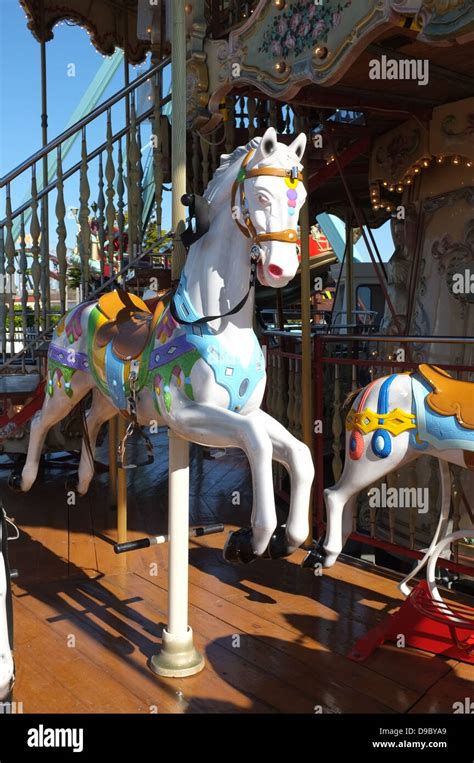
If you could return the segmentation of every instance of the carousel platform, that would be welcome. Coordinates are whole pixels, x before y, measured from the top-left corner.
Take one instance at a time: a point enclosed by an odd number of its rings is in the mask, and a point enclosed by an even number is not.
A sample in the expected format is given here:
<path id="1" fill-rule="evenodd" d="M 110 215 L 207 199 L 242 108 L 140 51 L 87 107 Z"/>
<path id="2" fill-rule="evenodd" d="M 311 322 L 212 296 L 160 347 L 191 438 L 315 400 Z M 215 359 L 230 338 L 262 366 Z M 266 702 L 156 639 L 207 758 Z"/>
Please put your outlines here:
<path id="1" fill-rule="evenodd" d="M 151 673 L 146 662 L 158 649 L 167 606 L 167 546 L 158 546 L 121 556 L 113 554 L 116 514 L 107 507 L 107 474 L 97 476 L 89 494 L 75 506 L 67 506 L 64 471 L 50 469 L 27 496 L 12 496 L 2 484 L 1 495 L 8 514 L 14 516 L 21 530 L 21 539 L 11 543 L 11 564 L 21 573 L 14 586 L 16 684 L 13 699 L 23 703 L 23 712 L 92 713 L 408 713 L 453 711 L 453 703 L 471 693 L 474 667 L 410 648 L 380 647 L 363 665 L 346 658 L 353 643 L 401 601 L 394 575 L 345 560 L 319 577 L 301 569 L 302 550 L 286 561 L 258 561 L 246 567 L 231 567 L 222 560 L 221 551 L 227 533 L 190 540 L 190 614 L 196 645 L 206 657 L 206 669 L 196 676 L 182 679 L 161 679 Z M 202 449 L 192 447 L 191 525 L 225 521 L 227 530 L 247 524 L 250 511 L 250 483 L 246 459 L 236 451 L 216 459 L 205 458 Z M 155 436 L 156 463 L 129 475 L 129 539 L 166 532 L 166 433 Z M 231 504 L 237 490 L 240 494 L 240 506 Z"/>

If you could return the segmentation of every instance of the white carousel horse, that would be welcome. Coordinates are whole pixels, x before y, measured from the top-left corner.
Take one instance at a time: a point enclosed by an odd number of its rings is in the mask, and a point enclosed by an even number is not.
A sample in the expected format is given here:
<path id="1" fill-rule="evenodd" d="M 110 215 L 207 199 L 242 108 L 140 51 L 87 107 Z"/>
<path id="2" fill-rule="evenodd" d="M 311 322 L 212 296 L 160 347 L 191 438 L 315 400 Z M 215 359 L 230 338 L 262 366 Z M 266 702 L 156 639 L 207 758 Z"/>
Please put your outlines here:
<path id="1" fill-rule="evenodd" d="M 167 308 L 161 302 L 153 311 L 137 296 L 116 291 L 78 306 L 59 322 L 49 350 L 47 395 L 42 410 L 32 421 L 27 459 L 21 475 L 12 475 L 11 486 L 26 492 L 36 479 L 41 452 L 47 431 L 67 414 L 92 389 L 94 397 L 87 418 L 87 432 L 93 453 L 99 428 L 119 411 L 128 412 L 135 406 L 137 423 L 145 426 L 155 422 L 169 427 L 186 440 L 210 447 L 240 447 L 249 459 L 253 482 L 252 526 L 230 535 L 224 554 L 229 561 L 250 561 L 257 555 L 281 556 L 292 552 L 307 538 L 309 500 L 314 471 L 309 449 L 260 408 L 266 383 L 264 358 L 253 328 L 255 277 L 264 285 L 282 288 L 295 276 L 298 266 L 296 229 L 299 211 L 306 198 L 300 165 L 307 139 L 302 133 L 288 146 L 277 142 L 276 130 L 269 128 L 264 135 L 224 156 L 204 195 L 209 203 L 210 227 L 191 248 L 176 292 Z M 286 527 L 275 530 L 277 524 L 272 479 L 272 458 L 288 469 L 291 481 L 291 500 Z M 93 475 L 93 466 L 84 440 L 79 468 L 77 493 L 86 493 Z"/>
<path id="2" fill-rule="evenodd" d="M 474 469 L 474 384 L 456 380 L 437 367 L 423 364 L 414 373 L 400 373 L 378 379 L 367 386 L 356 396 L 346 420 L 346 456 L 343 472 L 337 484 L 325 491 L 327 526 L 325 537 L 308 555 L 302 565 L 309 567 L 321 564 L 327 568 L 334 564 L 352 531 L 354 514 L 358 494 L 388 474 L 424 454 L 439 458 L 441 475 L 442 503 L 438 527 L 432 542 L 423 559 L 404 581 L 401 587 L 404 593 L 408 593 L 407 583 L 421 568 L 434 550 L 439 537 L 445 528 L 449 507 L 449 462 L 470 469 Z"/>
<path id="3" fill-rule="evenodd" d="M 5 512 L 0 502 L 0 703 L 7 703 L 14 682 L 15 674 L 13 655 L 13 619 L 10 571 L 8 556 L 8 530 L 7 523 L 13 526 L 17 533 L 12 539 L 18 536 L 18 530 L 7 517 Z"/>

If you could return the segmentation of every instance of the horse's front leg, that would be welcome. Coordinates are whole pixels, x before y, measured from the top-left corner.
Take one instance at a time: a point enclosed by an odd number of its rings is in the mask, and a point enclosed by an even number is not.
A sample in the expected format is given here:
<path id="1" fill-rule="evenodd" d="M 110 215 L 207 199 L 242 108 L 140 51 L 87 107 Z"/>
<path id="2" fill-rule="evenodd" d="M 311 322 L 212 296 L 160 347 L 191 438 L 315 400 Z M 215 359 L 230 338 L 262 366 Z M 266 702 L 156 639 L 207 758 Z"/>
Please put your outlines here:
<path id="1" fill-rule="evenodd" d="M 273 448 L 273 458 L 286 468 L 290 477 L 290 504 L 288 517 L 286 525 L 286 544 L 285 555 L 293 552 L 307 539 L 309 530 L 309 509 L 312 483 L 314 478 L 314 466 L 309 448 L 285 429 L 279 422 L 262 410 L 255 412 L 255 417 L 259 420 L 270 438 Z"/>
<path id="2" fill-rule="evenodd" d="M 177 409 L 168 425 L 182 437 L 202 445 L 214 447 L 239 447 L 246 453 L 251 468 L 253 487 L 253 506 L 251 522 L 252 528 L 251 533 L 244 537 L 236 551 L 238 557 L 242 553 L 235 561 L 251 561 L 254 554 L 259 556 L 265 552 L 276 526 L 276 516 L 272 476 L 272 444 L 256 412 L 244 416 L 230 411 L 205 404 L 196 403 Z"/>

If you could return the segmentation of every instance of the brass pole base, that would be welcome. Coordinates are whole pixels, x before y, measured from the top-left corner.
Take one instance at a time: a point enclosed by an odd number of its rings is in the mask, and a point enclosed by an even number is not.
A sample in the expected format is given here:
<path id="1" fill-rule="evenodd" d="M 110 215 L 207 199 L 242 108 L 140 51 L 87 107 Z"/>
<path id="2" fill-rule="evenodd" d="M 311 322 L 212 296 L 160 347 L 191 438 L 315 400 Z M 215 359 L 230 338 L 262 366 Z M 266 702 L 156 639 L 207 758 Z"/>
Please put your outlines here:
<path id="1" fill-rule="evenodd" d="M 187 636 L 183 639 L 177 639 L 170 634 L 166 629 L 163 630 L 161 651 L 156 655 L 152 656 L 149 662 L 150 669 L 157 675 L 168 677 L 186 677 L 199 673 L 205 666 L 205 661 L 203 656 L 194 648 L 192 630 L 189 626 Z"/>

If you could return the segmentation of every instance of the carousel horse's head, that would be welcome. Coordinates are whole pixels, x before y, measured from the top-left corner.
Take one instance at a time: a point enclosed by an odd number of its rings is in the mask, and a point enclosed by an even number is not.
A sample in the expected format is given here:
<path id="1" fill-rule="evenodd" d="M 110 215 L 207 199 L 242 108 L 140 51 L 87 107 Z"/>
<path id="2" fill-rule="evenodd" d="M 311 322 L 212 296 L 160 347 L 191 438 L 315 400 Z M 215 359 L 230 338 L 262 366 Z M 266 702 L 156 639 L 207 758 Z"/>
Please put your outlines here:
<path id="1" fill-rule="evenodd" d="M 306 147 L 306 136 L 302 132 L 289 146 L 278 142 L 275 128 L 269 127 L 255 149 L 250 149 L 244 158 L 238 173 L 232 196 L 233 207 L 237 203 L 240 214 L 236 221 L 242 231 L 259 250 L 257 276 L 262 285 L 278 288 L 283 287 L 295 276 L 298 266 L 298 239 L 297 226 L 299 213 L 307 195 L 303 182 L 301 161 Z"/>

